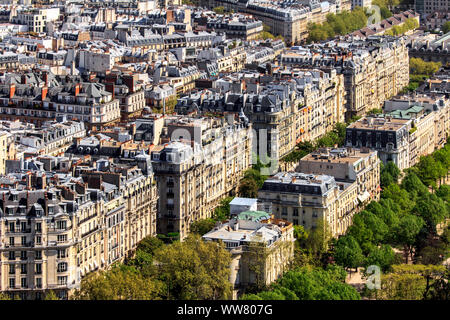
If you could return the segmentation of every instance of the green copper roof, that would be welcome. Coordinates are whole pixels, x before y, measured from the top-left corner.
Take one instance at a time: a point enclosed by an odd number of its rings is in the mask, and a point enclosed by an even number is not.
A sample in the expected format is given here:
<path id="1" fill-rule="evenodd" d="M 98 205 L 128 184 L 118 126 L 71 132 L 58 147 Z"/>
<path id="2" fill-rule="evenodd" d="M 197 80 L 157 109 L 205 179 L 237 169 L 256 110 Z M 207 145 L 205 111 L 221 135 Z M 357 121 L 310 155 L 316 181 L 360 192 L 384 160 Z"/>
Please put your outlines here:
<path id="1" fill-rule="evenodd" d="M 243 220 L 258 221 L 265 220 L 270 218 L 270 214 L 266 212 L 262 211 L 246 211 L 239 213 L 237 217 L 239 220 Z"/>

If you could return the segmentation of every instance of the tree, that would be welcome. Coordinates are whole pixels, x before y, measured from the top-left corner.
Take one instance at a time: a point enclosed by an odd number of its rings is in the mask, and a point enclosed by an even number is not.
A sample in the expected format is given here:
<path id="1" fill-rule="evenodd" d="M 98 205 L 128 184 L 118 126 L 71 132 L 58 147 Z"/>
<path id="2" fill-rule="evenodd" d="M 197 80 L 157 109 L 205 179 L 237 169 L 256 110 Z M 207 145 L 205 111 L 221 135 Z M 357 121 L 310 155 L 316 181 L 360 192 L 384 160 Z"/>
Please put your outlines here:
<path id="1" fill-rule="evenodd" d="M 240 183 L 238 190 L 238 192 L 241 197 L 252 198 L 257 198 L 258 196 L 258 185 L 256 181 L 252 179 L 250 179 L 244 178 Z"/>
<path id="2" fill-rule="evenodd" d="M 443 24 L 442 29 L 443 33 L 445 34 L 449 32 L 450 32 L 450 21 L 447 21 Z"/>
<path id="3" fill-rule="evenodd" d="M 137 247 L 137 251 L 141 250 L 142 251 L 151 254 L 153 257 L 154 252 L 161 247 L 164 246 L 164 242 L 156 237 L 148 236 L 143 239 L 138 243 Z"/>
<path id="4" fill-rule="evenodd" d="M 223 221 L 229 219 L 230 215 L 230 202 L 235 198 L 233 197 L 226 197 L 220 201 L 220 205 L 215 209 L 214 214 L 214 220 L 219 221 Z"/>
<path id="5" fill-rule="evenodd" d="M 190 231 L 193 233 L 195 233 L 201 236 L 205 234 L 213 229 L 216 223 L 217 222 L 212 219 L 204 219 L 191 223 L 190 227 Z"/>
<path id="6" fill-rule="evenodd" d="M 364 254 L 368 254 L 374 245 L 373 234 L 372 230 L 365 225 L 363 217 L 359 214 L 353 215 L 352 225 L 348 229 L 347 236 L 352 236 L 358 243 Z"/>
<path id="7" fill-rule="evenodd" d="M 380 176 L 380 181 L 381 187 L 386 187 L 390 185 L 390 184 L 397 183 L 398 179 L 400 175 L 400 171 L 396 164 L 394 162 L 390 161 L 385 165 L 382 165 L 380 169 L 381 169 Z"/>
<path id="8" fill-rule="evenodd" d="M 342 236 L 337 242 L 334 249 L 334 257 L 337 264 L 342 266 L 346 268 L 346 269 L 357 268 L 362 265 L 364 259 L 361 248 L 356 240 L 351 236 Z"/>
<path id="9" fill-rule="evenodd" d="M 0 301 L 9 300 L 11 300 L 11 298 L 8 294 L 0 292 Z"/>
<path id="10" fill-rule="evenodd" d="M 45 296 L 44 300 L 60 300 L 57 296 L 53 290 L 50 290 Z"/>
<path id="11" fill-rule="evenodd" d="M 359 300 L 360 296 L 354 288 L 342 282 L 340 275 L 342 274 L 333 269 L 325 270 L 321 268 L 314 268 L 302 267 L 288 272 L 278 281 L 278 285 L 288 289 L 296 295 L 299 300 Z"/>
<path id="12" fill-rule="evenodd" d="M 366 268 L 371 265 L 376 265 L 380 267 L 383 272 L 386 272 L 390 270 L 391 266 L 395 261 L 395 253 L 392 248 L 388 245 L 381 245 L 381 247 L 373 247 L 366 259 L 365 264 Z"/>
<path id="13" fill-rule="evenodd" d="M 413 247 L 416 241 L 416 238 L 424 225 L 423 219 L 417 216 L 411 214 L 407 214 L 400 218 L 399 224 L 394 228 L 395 241 L 396 243 L 404 246 L 406 263 L 408 263 L 408 259 L 413 253 Z"/>
<path id="14" fill-rule="evenodd" d="M 73 299 L 78 300 L 151 300 L 160 299 L 161 293 L 164 287 L 162 283 L 156 279 L 145 277 L 132 267 L 126 267 L 114 266 L 111 270 L 105 271 L 101 271 L 89 274 L 82 280 L 80 289 L 75 292 Z"/>
<path id="15" fill-rule="evenodd" d="M 432 233 L 436 233 L 436 225 L 442 222 L 446 218 L 448 217 L 448 211 L 442 199 L 438 198 L 435 194 L 427 194 L 417 200 L 416 204 L 412 211 L 424 219 L 431 234 Z"/>
<path id="16" fill-rule="evenodd" d="M 372 242 L 377 245 L 383 242 L 388 234 L 389 230 L 388 226 L 387 226 L 381 218 L 369 211 L 364 210 L 358 214 L 363 218 L 364 224 L 372 233 Z"/>
<path id="17" fill-rule="evenodd" d="M 411 196 L 411 199 L 415 199 L 419 196 L 423 196 L 429 193 L 428 189 L 414 172 L 408 172 L 408 173 L 403 179 L 401 184 L 401 188 L 402 188 L 409 192 Z"/>
<path id="18" fill-rule="evenodd" d="M 446 202 L 450 202 L 450 185 L 444 184 L 443 184 L 436 190 L 435 195 L 442 199 L 442 200 Z"/>
<path id="19" fill-rule="evenodd" d="M 409 193 L 405 190 L 401 188 L 398 184 L 390 184 L 388 187 L 384 188 L 383 192 L 381 194 L 381 198 L 386 199 L 390 199 L 399 206 L 400 210 L 401 211 L 397 213 L 402 213 L 402 212 L 406 213 L 411 211 L 415 204 L 409 197 Z"/>
<path id="20" fill-rule="evenodd" d="M 229 281 L 231 256 L 222 243 L 204 241 L 197 235 L 190 235 L 184 242 L 175 242 L 167 246 L 160 248 L 155 254 L 155 258 L 158 268 L 158 278 L 166 284 L 167 291 L 164 296 L 168 299 L 185 299 L 192 300 L 203 299 L 207 300 L 214 299 L 231 299 L 232 287 Z"/>
<path id="21" fill-rule="evenodd" d="M 312 229 L 308 234 L 308 236 L 305 242 L 305 247 L 309 252 L 315 259 L 317 261 L 321 261 L 328 249 L 329 243 L 332 238 L 332 234 L 328 225 L 325 221 L 319 220 L 317 223 L 316 228 Z"/>
<path id="22" fill-rule="evenodd" d="M 439 69 L 442 65 L 440 62 L 426 62 L 423 60 L 419 58 L 410 58 L 410 72 L 414 75 L 423 75 L 430 76 L 438 71 Z"/>

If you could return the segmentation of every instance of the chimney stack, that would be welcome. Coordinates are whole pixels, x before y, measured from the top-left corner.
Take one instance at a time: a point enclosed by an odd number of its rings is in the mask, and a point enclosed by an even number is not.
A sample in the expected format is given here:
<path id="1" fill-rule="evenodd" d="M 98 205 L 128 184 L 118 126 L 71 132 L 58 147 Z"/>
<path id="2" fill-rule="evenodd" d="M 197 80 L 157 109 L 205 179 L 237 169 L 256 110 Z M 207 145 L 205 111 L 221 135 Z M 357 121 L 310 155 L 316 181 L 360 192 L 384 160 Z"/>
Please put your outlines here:
<path id="1" fill-rule="evenodd" d="M 79 83 L 78 82 L 75 86 L 75 96 L 78 96 L 79 92 L 80 94 L 81 88 L 81 84 Z"/>
<path id="2" fill-rule="evenodd" d="M 10 99 L 14 97 L 16 87 L 15 84 L 10 84 L 9 97 Z"/>

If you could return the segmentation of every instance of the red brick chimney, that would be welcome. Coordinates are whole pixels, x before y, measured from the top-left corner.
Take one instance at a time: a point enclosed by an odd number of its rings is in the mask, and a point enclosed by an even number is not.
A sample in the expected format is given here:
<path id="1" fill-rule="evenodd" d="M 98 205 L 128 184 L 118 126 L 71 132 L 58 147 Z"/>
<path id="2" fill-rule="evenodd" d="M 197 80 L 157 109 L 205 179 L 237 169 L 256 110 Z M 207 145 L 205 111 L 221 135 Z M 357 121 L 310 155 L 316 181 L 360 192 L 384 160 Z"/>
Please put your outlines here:
<path id="1" fill-rule="evenodd" d="M 48 87 L 46 86 L 45 85 L 42 89 L 41 94 L 41 101 L 44 101 L 47 95 L 48 91 Z"/>
<path id="2" fill-rule="evenodd" d="M 79 82 L 77 85 L 76 83 L 75 90 L 75 96 L 78 96 L 79 92 L 80 94 L 81 89 L 81 85 Z"/>
<path id="3" fill-rule="evenodd" d="M 167 10 L 166 13 L 166 24 L 170 24 L 168 23 L 173 22 L 175 21 L 174 17 L 173 10 Z"/>
<path id="4" fill-rule="evenodd" d="M 9 97 L 10 99 L 14 97 L 16 87 L 15 84 L 10 84 Z"/>
<path id="5" fill-rule="evenodd" d="M 126 85 L 129 89 L 130 93 L 133 93 L 134 91 L 135 80 L 133 75 L 124 75 L 123 78 L 123 80 Z"/>
<path id="6" fill-rule="evenodd" d="M 114 90 L 115 86 L 114 83 L 113 83 L 107 82 L 109 83 L 105 83 L 105 90 L 112 93 L 112 97 L 114 100 Z"/>

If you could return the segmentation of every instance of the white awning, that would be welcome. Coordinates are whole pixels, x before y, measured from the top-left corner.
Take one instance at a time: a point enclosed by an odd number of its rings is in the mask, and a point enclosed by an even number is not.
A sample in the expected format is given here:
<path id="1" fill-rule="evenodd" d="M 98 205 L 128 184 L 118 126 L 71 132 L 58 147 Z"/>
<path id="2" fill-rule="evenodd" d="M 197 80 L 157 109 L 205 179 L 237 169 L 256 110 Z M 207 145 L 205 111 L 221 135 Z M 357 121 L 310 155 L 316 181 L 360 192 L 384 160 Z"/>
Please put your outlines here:
<path id="1" fill-rule="evenodd" d="M 363 194 L 358 196 L 358 200 L 361 202 L 363 202 L 367 200 L 370 196 L 370 193 L 366 191 Z"/>
<path id="2" fill-rule="evenodd" d="M 89 267 L 91 271 L 94 270 L 93 264 L 91 263 L 90 262 Z"/>
<path id="3" fill-rule="evenodd" d="M 105 262 L 105 261 L 103 257 L 101 258 L 101 262 L 104 266 Z"/>
<path id="4" fill-rule="evenodd" d="M 86 266 L 84 267 L 86 275 L 88 272 L 89 274 L 89 268 Z"/>

